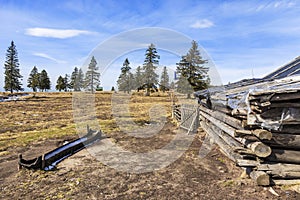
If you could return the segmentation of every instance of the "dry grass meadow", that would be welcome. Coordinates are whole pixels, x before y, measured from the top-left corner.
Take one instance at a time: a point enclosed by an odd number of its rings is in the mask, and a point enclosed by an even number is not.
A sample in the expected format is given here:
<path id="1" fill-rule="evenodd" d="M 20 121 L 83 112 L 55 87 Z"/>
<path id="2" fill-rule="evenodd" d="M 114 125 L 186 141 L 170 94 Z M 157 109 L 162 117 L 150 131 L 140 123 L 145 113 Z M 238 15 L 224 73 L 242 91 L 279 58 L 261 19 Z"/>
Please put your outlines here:
<path id="1" fill-rule="evenodd" d="M 22 153 L 25 159 L 40 155 L 57 147 L 67 140 L 78 138 L 77 127 L 73 117 L 73 93 L 65 92 L 60 93 L 31 93 L 20 101 L 0 102 L 1 115 L 0 122 L 0 199 L 145 199 L 241 199 L 245 200 L 262 199 L 278 199 L 265 188 L 255 186 L 251 179 L 245 179 L 241 177 L 242 169 L 237 167 L 215 147 L 205 158 L 200 158 L 198 154 L 206 134 L 200 128 L 188 150 L 177 160 L 165 168 L 145 173 L 137 174 L 119 171 L 103 164 L 90 155 L 87 150 L 83 150 L 59 163 L 56 171 L 29 170 L 25 169 L 18 171 L 17 166 L 18 154 Z M 169 143 L 176 134 L 177 127 L 175 122 L 171 119 L 171 96 L 167 93 L 153 93 L 151 97 L 146 97 L 141 93 L 133 93 L 128 104 L 130 111 L 124 111 L 122 106 L 123 100 L 120 98 L 118 110 L 123 114 L 122 121 L 129 126 L 124 127 L 131 129 L 129 121 L 133 121 L 140 126 L 145 126 L 156 122 L 149 118 L 150 110 L 159 104 L 164 107 L 167 120 L 163 128 L 157 135 L 146 138 L 136 138 L 128 136 L 121 131 L 112 110 L 112 98 L 115 93 L 107 92 L 97 92 L 95 96 L 95 110 L 96 120 L 100 125 L 103 132 L 109 136 L 105 140 L 111 140 L 116 144 L 133 152 L 148 152 L 160 148 Z M 285 191 L 275 187 L 281 199 L 300 199 L 299 195 L 289 190 Z M 177 101 L 182 102 L 186 101 L 184 96 L 177 96 Z M 157 108 L 154 112 L 159 112 L 163 109 Z M 102 145 L 100 140 L 98 145 Z"/>
<path id="2" fill-rule="evenodd" d="M 31 142 L 35 142 L 39 140 L 45 140 L 49 138 L 56 138 L 68 135 L 77 135 L 76 128 L 73 118 L 72 93 L 68 92 L 63 92 L 59 93 L 41 93 L 31 94 L 20 101 L 1 102 L 0 105 L 1 114 L 0 123 L 0 155 L 9 154 L 9 147 L 24 146 Z M 165 106 L 168 116 L 170 116 L 171 110 L 171 100 L 168 93 L 158 93 L 148 97 L 143 96 L 143 93 L 136 93 L 131 96 L 129 105 L 130 113 L 130 119 L 140 125 L 143 125 L 149 121 L 149 109 L 155 105 L 159 104 Z M 118 131 L 118 127 L 115 122 L 112 111 L 112 102 L 111 100 L 113 93 L 109 92 L 97 92 L 95 96 L 96 116 L 103 131 L 108 134 L 114 131 Z"/>

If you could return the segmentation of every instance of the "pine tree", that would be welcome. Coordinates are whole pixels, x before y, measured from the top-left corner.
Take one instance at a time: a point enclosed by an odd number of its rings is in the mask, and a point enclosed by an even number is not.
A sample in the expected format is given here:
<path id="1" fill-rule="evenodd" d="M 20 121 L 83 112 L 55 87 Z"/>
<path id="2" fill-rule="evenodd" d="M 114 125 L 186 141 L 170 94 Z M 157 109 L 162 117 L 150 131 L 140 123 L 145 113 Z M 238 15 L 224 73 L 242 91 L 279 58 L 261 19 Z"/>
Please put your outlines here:
<path id="1" fill-rule="evenodd" d="M 5 77 L 5 81 L 4 87 L 5 91 L 10 91 L 12 94 L 14 90 L 19 91 L 23 91 L 21 80 L 22 80 L 22 77 L 20 73 L 19 65 L 18 54 L 16 48 L 16 47 L 13 41 L 11 41 L 11 43 L 10 47 L 8 47 L 6 55 L 6 60 L 4 65 L 5 73 L 4 71 Z"/>
<path id="2" fill-rule="evenodd" d="M 62 90 L 65 90 L 66 84 L 65 83 L 65 79 L 61 76 L 59 76 L 56 83 L 56 91 L 57 89 L 60 93 Z"/>
<path id="3" fill-rule="evenodd" d="M 173 90 L 175 89 L 175 84 L 173 80 L 170 84 L 170 89 Z"/>
<path id="4" fill-rule="evenodd" d="M 74 70 L 71 75 L 69 85 L 70 89 L 73 89 L 75 91 L 81 91 L 82 87 L 83 89 L 84 76 L 82 70 L 77 68 L 76 66 L 74 69 Z"/>
<path id="5" fill-rule="evenodd" d="M 37 90 L 39 87 L 39 82 L 40 76 L 39 78 L 40 74 L 38 72 L 38 68 L 37 70 L 36 66 L 34 66 L 30 74 L 29 75 L 27 82 L 28 83 L 27 87 L 32 88 L 33 92 L 37 92 Z"/>
<path id="6" fill-rule="evenodd" d="M 94 57 L 95 56 L 93 56 L 87 70 L 85 78 L 85 85 L 87 89 L 93 93 L 94 93 L 96 86 L 97 88 L 100 84 L 100 73 L 96 71 L 100 70 L 99 69 L 97 66 L 97 63 Z"/>
<path id="7" fill-rule="evenodd" d="M 64 81 L 65 86 L 64 91 L 67 92 L 69 88 L 70 89 L 71 88 L 69 80 L 69 75 L 67 74 L 65 74 Z"/>
<path id="8" fill-rule="evenodd" d="M 133 74 L 129 71 L 131 70 L 130 63 L 128 59 L 129 58 L 126 58 L 121 69 L 121 75 L 119 77 L 117 82 L 119 91 L 123 91 L 129 93 L 133 88 L 133 80 L 134 82 Z"/>
<path id="9" fill-rule="evenodd" d="M 51 87 L 51 85 L 50 78 L 49 78 L 47 73 L 46 70 L 42 70 L 40 74 L 39 75 L 39 88 L 42 92 L 45 91 L 49 90 Z"/>
<path id="10" fill-rule="evenodd" d="M 136 73 L 134 75 L 134 81 L 133 88 L 136 89 L 140 88 L 143 84 L 143 78 L 144 80 L 143 75 L 143 74 L 141 66 L 138 66 L 136 69 Z"/>
<path id="11" fill-rule="evenodd" d="M 169 82 L 169 77 L 166 65 L 163 69 L 161 76 L 160 85 L 160 90 L 162 90 L 164 92 L 168 90 L 169 90 L 170 85 Z"/>
<path id="12" fill-rule="evenodd" d="M 203 60 L 202 56 L 200 55 L 200 51 L 198 50 L 198 46 L 197 42 L 193 40 L 192 42 L 192 46 L 187 54 L 188 55 L 182 56 L 182 57 L 179 63 L 177 63 L 177 71 L 179 74 L 187 79 L 189 83 L 192 87 L 194 91 L 205 89 L 207 88 L 209 83 L 208 72 L 209 68 L 203 64 L 207 63 L 207 60 Z"/>
<path id="13" fill-rule="evenodd" d="M 78 76 L 79 71 L 77 67 L 75 67 L 74 70 L 71 75 L 70 80 L 70 89 L 73 89 L 75 91 L 79 91 L 78 89 L 78 85 L 76 85 L 76 81 Z"/>
<path id="14" fill-rule="evenodd" d="M 176 91 L 183 94 L 187 94 L 187 98 L 190 98 L 191 95 L 194 91 L 191 85 L 187 79 L 183 76 L 180 75 L 179 78 L 176 83 Z"/>
<path id="15" fill-rule="evenodd" d="M 78 72 L 78 75 L 76 79 L 74 90 L 77 91 L 81 91 L 82 88 L 84 88 L 84 75 L 82 69 L 80 68 Z"/>
<path id="16" fill-rule="evenodd" d="M 143 78 L 144 78 L 143 83 L 145 84 L 146 88 L 146 96 L 150 96 L 150 90 L 152 87 L 156 87 L 156 86 L 158 83 L 158 77 L 159 77 L 155 72 L 156 68 L 159 63 L 160 56 L 157 53 L 157 51 L 154 44 L 150 44 L 147 50 L 146 50 L 144 63 L 143 65 L 143 69 L 144 73 Z"/>

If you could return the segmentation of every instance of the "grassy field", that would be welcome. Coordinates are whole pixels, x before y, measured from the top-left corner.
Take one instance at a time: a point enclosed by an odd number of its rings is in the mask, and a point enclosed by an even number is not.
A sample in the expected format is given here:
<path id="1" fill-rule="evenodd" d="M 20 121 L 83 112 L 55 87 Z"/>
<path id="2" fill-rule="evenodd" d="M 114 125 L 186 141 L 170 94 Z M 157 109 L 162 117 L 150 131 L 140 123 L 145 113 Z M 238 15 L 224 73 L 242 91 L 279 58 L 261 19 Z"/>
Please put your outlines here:
<path id="1" fill-rule="evenodd" d="M 241 199 L 245 200 L 262 199 L 275 199 L 268 191 L 261 187 L 256 186 L 252 180 L 239 178 L 243 171 L 215 148 L 204 158 L 199 157 L 199 152 L 206 133 L 200 129 L 196 135 L 191 135 L 193 141 L 188 150 L 174 162 L 161 169 L 139 174 L 120 171 L 102 163 L 92 156 L 87 149 L 81 151 L 59 163 L 56 170 L 52 171 L 34 170 L 18 170 L 18 154 L 22 154 L 27 159 L 33 158 L 51 150 L 68 140 L 78 137 L 78 126 L 73 117 L 74 108 L 80 107 L 79 116 L 86 121 L 93 119 L 88 113 L 95 111 L 95 120 L 101 127 L 102 131 L 110 136 L 99 141 L 96 145 L 101 146 L 106 139 L 127 150 L 136 153 L 150 152 L 160 149 L 169 143 L 176 135 L 178 130 L 170 118 L 172 101 L 170 96 L 166 93 L 155 93 L 150 97 L 146 97 L 141 93 L 134 93 L 129 100 L 121 93 L 100 92 L 95 94 L 95 101 L 88 101 L 75 106 L 72 93 L 61 93 L 39 93 L 26 96 L 22 101 L 0 102 L 1 116 L 0 123 L 0 199 L 149 199 Z M 151 128 L 150 124 L 163 121 L 159 118 L 154 118 L 162 114 L 169 119 L 160 132 L 148 138 L 136 138 L 121 131 L 117 120 L 125 123 L 125 129 L 133 128 L 130 122 Z M 280 195 L 281 199 L 300 199 L 299 195 L 294 192 L 286 192 L 275 188 Z M 184 95 L 176 95 L 176 103 L 196 102 L 193 100 L 186 100 Z M 83 98 L 90 100 L 92 99 L 87 93 Z M 145 164 L 132 162 L 132 166 Z M 89 104 L 94 105 L 93 109 L 89 109 Z M 150 118 L 151 112 L 154 117 Z M 121 117 L 116 116 L 121 113 Z"/>
<path id="2" fill-rule="evenodd" d="M 20 101 L 1 102 L 0 107 L 2 115 L 0 119 L 0 155 L 9 153 L 8 147 L 24 146 L 32 142 L 52 138 L 62 137 L 68 135 L 77 135 L 76 126 L 73 118 L 72 93 L 68 92 L 62 92 L 60 93 L 28 93 L 31 94 Z M 134 93 L 130 98 L 128 105 L 129 109 L 129 113 L 123 113 L 124 116 L 128 116 L 122 120 L 131 120 L 139 125 L 143 125 L 149 122 L 149 109 L 159 104 L 165 107 L 167 117 L 170 116 L 171 108 L 171 99 L 167 93 L 156 93 L 149 97 L 143 96 L 143 93 Z M 119 129 L 116 123 L 112 110 L 112 99 L 114 94 L 110 92 L 97 92 L 95 95 L 95 102 L 96 116 L 102 130 L 108 134 Z"/>

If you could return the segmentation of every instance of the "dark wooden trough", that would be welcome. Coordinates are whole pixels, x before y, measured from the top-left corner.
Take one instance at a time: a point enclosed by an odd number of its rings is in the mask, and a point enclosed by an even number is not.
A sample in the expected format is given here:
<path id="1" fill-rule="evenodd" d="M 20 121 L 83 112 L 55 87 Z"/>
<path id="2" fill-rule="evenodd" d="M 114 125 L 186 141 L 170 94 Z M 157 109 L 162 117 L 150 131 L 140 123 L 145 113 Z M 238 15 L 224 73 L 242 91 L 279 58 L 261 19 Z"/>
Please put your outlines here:
<path id="1" fill-rule="evenodd" d="M 56 164 L 57 164 L 66 158 L 72 155 L 81 150 L 87 146 L 90 145 L 101 138 L 101 136 L 102 132 L 100 131 L 95 132 L 88 129 L 88 134 L 82 137 L 72 141 L 57 148 L 47 153 L 37 157 L 33 159 L 23 159 L 22 154 L 19 155 L 19 159 L 18 163 L 19 165 L 19 169 L 25 168 L 30 169 L 35 169 L 50 170 L 55 169 Z"/>

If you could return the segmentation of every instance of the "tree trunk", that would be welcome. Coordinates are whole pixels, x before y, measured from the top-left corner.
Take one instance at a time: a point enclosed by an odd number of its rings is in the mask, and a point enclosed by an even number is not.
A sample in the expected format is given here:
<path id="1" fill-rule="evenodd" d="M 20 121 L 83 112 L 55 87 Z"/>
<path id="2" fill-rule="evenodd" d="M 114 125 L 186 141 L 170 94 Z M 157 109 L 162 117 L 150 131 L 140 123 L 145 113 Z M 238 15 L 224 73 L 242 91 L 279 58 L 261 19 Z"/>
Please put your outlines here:
<path id="1" fill-rule="evenodd" d="M 145 96 L 150 96 L 150 91 L 149 84 L 147 87 Z"/>
<path id="2" fill-rule="evenodd" d="M 93 94 L 94 93 L 93 88 L 93 83 L 94 85 L 93 81 L 94 77 L 94 73 L 92 72 L 91 85 L 91 93 Z"/>

